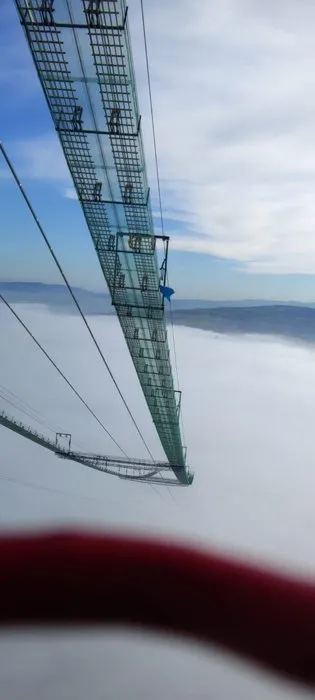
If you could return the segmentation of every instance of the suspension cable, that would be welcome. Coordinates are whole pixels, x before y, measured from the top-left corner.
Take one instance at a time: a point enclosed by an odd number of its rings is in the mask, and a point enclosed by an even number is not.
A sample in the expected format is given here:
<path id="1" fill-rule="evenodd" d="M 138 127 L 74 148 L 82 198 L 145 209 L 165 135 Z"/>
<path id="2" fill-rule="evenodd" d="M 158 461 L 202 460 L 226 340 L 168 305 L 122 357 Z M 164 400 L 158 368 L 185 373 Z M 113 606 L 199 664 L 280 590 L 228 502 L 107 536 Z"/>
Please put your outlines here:
<path id="1" fill-rule="evenodd" d="M 170 314 L 172 333 L 173 340 L 174 358 L 175 369 L 177 381 L 177 387 L 179 391 L 179 373 L 177 355 L 175 339 L 175 331 L 173 319 L 172 303 L 170 299 Z M 180 418 L 183 437 L 184 443 L 186 446 L 185 433 L 183 415 L 182 407 L 181 406 L 180 414 Z M 169 286 L 168 276 L 167 277 L 167 282 Z"/>
<path id="2" fill-rule="evenodd" d="M 148 87 L 150 108 L 151 121 L 153 138 L 155 162 L 157 184 L 159 204 L 161 227 L 162 234 L 164 237 L 164 222 L 161 191 L 158 156 L 154 116 L 153 101 L 152 97 L 150 69 L 148 51 L 146 28 L 144 14 L 144 7 L 143 0 L 140 0 L 141 7 L 142 25 L 144 41 L 145 56 Z M 175 338 L 175 334 L 171 301 L 170 302 L 170 315 L 172 331 L 174 354 L 175 369 L 177 381 L 177 387 L 179 390 L 179 377 Z M 181 420 L 183 436 L 184 440 L 184 426 L 182 412 L 181 410 Z M 167 277 L 167 283 L 169 286 L 168 275 Z"/>
<path id="3" fill-rule="evenodd" d="M 44 414 L 33 407 L 27 402 L 5 387 L 0 384 L 0 398 L 11 405 L 16 409 L 29 417 L 47 430 L 55 434 L 59 432 L 65 433 L 65 428 L 54 422 L 50 419 L 47 419 Z M 81 444 L 76 441 L 72 440 L 72 445 L 82 452 L 86 449 Z"/>
<path id="4" fill-rule="evenodd" d="M 0 394 L 5 401 L 9 400 L 15 402 L 15 407 L 23 412 L 26 412 L 25 409 L 30 412 L 34 414 L 33 416 L 36 421 L 38 418 L 42 421 L 46 423 L 46 427 L 52 432 L 59 432 L 57 431 L 65 432 L 63 427 L 49 419 L 40 411 L 36 409 L 30 404 L 12 391 L 11 391 L 4 386 L 0 384 Z"/>
<path id="5" fill-rule="evenodd" d="M 51 427 L 50 423 L 46 420 L 44 416 L 40 417 L 40 414 L 29 406 L 29 404 L 24 404 L 14 393 L 0 386 L 0 398 L 5 402 L 9 404 L 19 411 L 26 415 L 43 427 L 48 430 L 54 433 L 57 431 Z M 57 432 L 60 431 L 58 427 Z"/>
<path id="6" fill-rule="evenodd" d="M 123 454 L 127 457 L 127 455 L 123 449 L 90 407 L 59 367 L 49 354 L 37 339 L 20 317 L 0 292 L 0 299 L 24 329 L 32 340 L 45 356 L 75 394 L 106 433 Z"/>
<path id="7" fill-rule="evenodd" d="M 162 235 L 164 235 L 164 226 L 162 206 L 161 189 L 160 185 L 159 168 L 157 150 L 155 127 L 153 105 L 151 86 L 150 70 L 149 63 L 147 41 L 144 14 L 143 0 L 141 0 L 141 4 L 142 26 L 143 30 L 144 42 L 146 64 L 146 68 L 148 85 L 150 108 L 153 139 L 156 171 L 158 192 L 161 226 Z"/>
<path id="8" fill-rule="evenodd" d="M 128 404 L 122 392 L 98 343 L 76 297 L 59 261 L 38 219 L 30 201 L 22 185 L 19 180 L 14 168 L 4 148 L 2 143 L 0 143 L 0 149 L 5 160 L 29 210 L 36 224 L 61 275 L 86 327 L 110 376 L 137 431 L 144 445 L 152 460 L 154 461 L 154 458 L 151 452 Z"/>

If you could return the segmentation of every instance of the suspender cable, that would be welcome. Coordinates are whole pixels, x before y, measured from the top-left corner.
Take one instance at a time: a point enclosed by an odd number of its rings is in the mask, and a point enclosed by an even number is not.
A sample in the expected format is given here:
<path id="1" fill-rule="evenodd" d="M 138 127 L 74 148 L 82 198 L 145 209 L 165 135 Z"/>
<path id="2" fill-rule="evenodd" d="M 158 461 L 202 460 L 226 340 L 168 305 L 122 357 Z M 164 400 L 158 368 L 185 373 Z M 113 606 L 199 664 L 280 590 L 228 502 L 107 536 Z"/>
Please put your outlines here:
<path id="1" fill-rule="evenodd" d="M 6 162 L 28 208 L 57 267 L 64 281 L 78 311 L 87 329 L 110 376 L 129 415 L 144 445 L 152 460 L 155 461 L 151 452 L 128 404 L 122 392 L 98 343 L 75 295 L 59 261 L 45 233 L 41 224 L 38 219 L 33 207 L 22 185 L 19 180 L 15 170 L 2 144 L 0 142 L 0 150 Z"/>
<path id="2" fill-rule="evenodd" d="M 107 429 L 102 422 L 79 393 L 72 383 L 68 380 L 66 376 L 58 366 L 56 363 L 30 330 L 28 327 L 9 303 L 1 293 L 0 295 L 0 299 L 5 305 L 24 329 L 33 341 L 45 356 L 75 394 L 83 404 L 105 432 L 124 455 L 128 457 L 122 448 L 116 440 Z"/>

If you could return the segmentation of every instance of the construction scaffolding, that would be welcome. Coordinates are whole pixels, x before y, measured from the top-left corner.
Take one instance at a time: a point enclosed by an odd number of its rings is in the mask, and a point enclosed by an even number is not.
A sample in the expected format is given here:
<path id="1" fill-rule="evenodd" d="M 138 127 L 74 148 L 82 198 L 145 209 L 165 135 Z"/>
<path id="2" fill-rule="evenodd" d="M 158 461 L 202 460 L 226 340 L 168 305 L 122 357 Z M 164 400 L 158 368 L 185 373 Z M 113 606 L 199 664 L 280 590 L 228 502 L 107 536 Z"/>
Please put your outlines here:
<path id="1" fill-rule="evenodd" d="M 15 0 L 40 80 L 87 223 L 99 261 L 111 295 L 147 404 L 167 458 L 179 482 L 188 484 L 190 477 L 180 431 L 180 391 L 175 391 L 164 311 L 164 299 L 160 287 L 166 285 L 167 277 L 168 236 L 154 236 L 150 198 L 141 132 L 141 125 L 126 8 L 124 0 L 41 0 Z"/>
<path id="2" fill-rule="evenodd" d="M 59 457 L 67 460 L 74 461 L 95 470 L 125 479 L 150 483 L 174 485 L 187 485 L 192 482 L 188 479 L 187 484 L 180 482 L 180 480 L 174 478 L 173 471 L 168 462 L 153 462 L 149 460 L 113 457 L 88 453 L 80 453 L 71 449 L 71 435 L 63 433 L 56 433 L 56 439 L 52 440 L 44 435 L 39 433 L 30 427 L 8 415 L 3 410 L 0 414 L 0 424 L 27 439 L 52 452 Z M 166 472 L 169 476 L 164 476 Z M 192 474 L 190 478 L 192 481 Z"/>

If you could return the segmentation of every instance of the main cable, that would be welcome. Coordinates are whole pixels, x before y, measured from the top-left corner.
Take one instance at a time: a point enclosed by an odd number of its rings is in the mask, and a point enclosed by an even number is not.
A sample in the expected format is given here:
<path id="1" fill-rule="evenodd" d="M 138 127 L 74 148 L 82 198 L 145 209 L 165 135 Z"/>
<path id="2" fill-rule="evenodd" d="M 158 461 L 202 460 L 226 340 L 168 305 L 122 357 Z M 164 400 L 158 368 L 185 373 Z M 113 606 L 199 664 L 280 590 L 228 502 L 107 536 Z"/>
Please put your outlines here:
<path id="1" fill-rule="evenodd" d="M 152 130 L 153 138 L 155 162 L 157 183 L 159 204 L 160 213 L 161 229 L 162 234 L 164 237 L 164 223 L 162 203 L 159 169 L 155 126 L 153 104 L 151 85 L 150 69 L 149 62 L 147 40 L 144 12 L 143 0 L 140 0 L 143 32 L 146 64 L 147 77 L 149 97 Z M 179 391 L 179 377 L 175 338 L 175 334 L 171 302 L 170 300 L 170 315 L 172 331 L 174 354 L 175 369 L 177 381 L 177 387 Z M 181 420 L 183 436 L 185 441 L 184 430 L 184 426 L 182 412 L 181 410 Z M 169 286 L 168 275 L 167 277 L 167 283 Z"/>
<path id="2" fill-rule="evenodd" d="M 161 227 L 162 235 L 164 235 L 164 225 L 162 207 L 162 203 L 160 183 L 157 149 L 155 127 L 154 119 L 153 104 L 151 86 L 150 71 L 148 53 L 144 13 L 143 0 L 141 0 L 141 10 L 145 52 L 146 66 L 148 86 L 150 107 L 152 129 L 155 159 L 155 163 L 157 180 L 158 193 L 160 213 Z"/>
<path id="3" fill-rule="evenodd" d="M 87 329 L 110 376 L 137 431 L 144 445 L 152 460 L 154 461 L 154 458 L 136 421 L 119 386 L 99 345 L 88 323 L 84 314 L 59 261 L 38 219 L 30 201 L 22 185 L 19 180 L 12 164 L 4 148 L 2 143 L 0 143 L 0 149 L 5 160 L 18 187 L 37 226 L 60 273 Z"/>
<path id="4" fill-rule="evenodd" d="M 63 372 L 27 326 L 3 295 L 0 292 L 0 299 L 24 329 L 32 340 L 45 356 L 75 394 L 102 428 L 105 432 L 124 455 L 124 456 L 128 458 L 128 456 L 123 449 L 97 416 Z"/>
<path id="5" fill-rule="evenodd" d="M 45 427 L 49 429 L 52 433 L 61 432 L 65 432 L 64 427 L 62 427 L 50 419 L 49 420 L 45 417 L 43 413 L 37 410 L 28 403 L 13 392 L 8 389 L 0 384 L 0 396 L 6 401 L 13 402 L 16 408 L 27 415 L 33 414 L 33 418 L 38 422 L 42 422 L 43 426 L 46 424 Z"/>
<path id="6" fill-rule="evenodd" d="M 26 415 L 40 425 L 54 434 L 59 433 L 57 432 L 65 433 L 65 428 L 49 420 L 41 413 L 24 400 L 17 396 L 16 394 L 0 384 L 0 398 L 12 406 L 17 410 Z M 72 445 L 74 445 L 78 451 L 84 452 L 85 448 L 76 441 L 72 440 Z"/>
<path id="7" fill-rule="evenodd" d="M 48 487 L 42 486 L 42 485 L 15 478 L 5 474 L 0 474 L 0 480 L 23 486 L 24 486 L 38 490 L 44 491 L 65 496 L 74 498 L 78 498 L 88 500 L 98 501 L 101 502 L 101 499 L 99 499 L 81 494 L 72 493 Z"/>
<path id="8" fill-rule="evenodd" d="M 54 433 L 59 432 L 52 429 L 47 421 L 44 418 L 43 420 L 38 417 L 36 417 L 36 413 L 32 410 L 27 410 L 27 408 L 23 408 L 23 405 L 18 400 L 14 398 L 14 394 L 10 399 L 11 392 L 5 391 L 7 392 L 2 392 L 0 386 L 0 399 L 9 404 L 19 411 L 26 415 L 33 420 L 46 429 Z"/>

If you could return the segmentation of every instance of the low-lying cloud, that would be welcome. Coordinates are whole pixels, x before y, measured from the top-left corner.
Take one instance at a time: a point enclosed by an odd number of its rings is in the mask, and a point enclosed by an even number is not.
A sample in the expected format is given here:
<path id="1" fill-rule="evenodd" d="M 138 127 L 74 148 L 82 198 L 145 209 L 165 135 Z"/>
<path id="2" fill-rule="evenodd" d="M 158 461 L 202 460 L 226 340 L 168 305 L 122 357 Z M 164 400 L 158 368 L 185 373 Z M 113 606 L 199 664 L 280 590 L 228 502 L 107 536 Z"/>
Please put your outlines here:
<path id="1" fill-rule="evenodd" d="M 183 411 L 189 462 L 197 474 L 192 488 L 154 491 L 151 487 L 123 482 L 59 459 L 0 427 L 0 515 L 2 528 L 70 524 L 103 528 L 119 528 L 179 538 L 315 575 L 314 512 L 315 473 L 313 466 L 313 418 L 315 406 L 315 367 L 313 350 L 269 338 L 217 336 L 212 333 L 178 327 L 175 332 L 183 398 Z M 92 700 L 106 696 L 135 698 L 144 693 L 156 698 L 204 697 L 273 700 L 308 697 L 299 689 L 287 687 L 218 654 L 185 645 L 126 636 L 96 634 L 58 637 L 1 637 L 0 688 L 4 697 L 51 700 L 57 696 L 81 700 L 88 693 Z M 116 449 L 57 377 L 4 308 L 0 307 L 1 340 L 0 355 L 0 383 L 43 413 L 48 420 L 73 434 L 73 441 L 85 450 L 114 454 Z M 144 457 L 144 449 L 78 318 L 49 314 L 41 308 L 22 306 L 18 310 L 125 449 L 133 456 Z M 156 457 L 163 456 L 116 319 L 96 317 L 90 320 L 123 390 Z M 37 427 L 36 423 L 2 402 L 1 406 Z"/>

